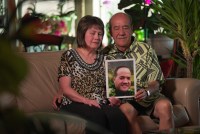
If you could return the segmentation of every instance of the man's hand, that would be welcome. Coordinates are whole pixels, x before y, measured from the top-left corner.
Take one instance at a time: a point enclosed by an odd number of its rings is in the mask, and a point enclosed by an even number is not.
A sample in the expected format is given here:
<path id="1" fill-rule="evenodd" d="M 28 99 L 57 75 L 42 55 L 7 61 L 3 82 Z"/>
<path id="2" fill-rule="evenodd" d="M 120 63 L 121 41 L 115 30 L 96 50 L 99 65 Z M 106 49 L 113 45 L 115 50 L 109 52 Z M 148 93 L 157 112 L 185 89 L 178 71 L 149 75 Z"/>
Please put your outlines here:
<path id="1" fill-rule="evenodd" d="M 60 106 L 57 105 L 62 103 L 63 94 L 62 96 L 62 94 L 58 94 L 54 96 L 53 101 L 53 106 L 54 110 L 60 110 Z"/>
<path id="2" fill-rule="evenodd" d="M 136 101 L 139 101 L 145 99 L 147 96 L 148 98 L 148 93 L 146 92 L 149 92 L 149 96 L 150 95 L 158 91 L 159 89 L 159 85 L 160 85 L 158 81 L 155 80 L 155 81 L 148 82 L 148 88 L 147 86 L 146 90 L 142 88 L 138 90 L 135 96 Z"/>
<path id="3" fill-rule="evenodd" d="M 117 98 L 113 97 L 111 97 L 109 98 L 110 104 L 108 105 L 115 106 L 119 106 L 121 104 L 121 100 Z"/>
<path id="4" fill-rule="evenodd" d="M 147 91 L 146 93 L 145 89 L 141 89 L 137 91 L 135 95 L 136 102 L 137 101 L 139 101 L 145 99 L 147 96 Z"/>

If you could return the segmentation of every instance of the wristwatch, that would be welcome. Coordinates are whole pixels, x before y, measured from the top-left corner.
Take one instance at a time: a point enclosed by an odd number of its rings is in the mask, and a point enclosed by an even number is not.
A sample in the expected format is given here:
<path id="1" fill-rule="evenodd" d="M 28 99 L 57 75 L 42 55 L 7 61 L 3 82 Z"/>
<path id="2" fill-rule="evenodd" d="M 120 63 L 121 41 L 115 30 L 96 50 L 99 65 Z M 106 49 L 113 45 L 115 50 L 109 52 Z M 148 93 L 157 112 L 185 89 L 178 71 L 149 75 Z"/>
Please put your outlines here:
<path id="1" fill-rule="evenodd" d="M 147 96 L 150 96 L 151 94 L 149 90 L 145 90 L 147 94 Z"/>

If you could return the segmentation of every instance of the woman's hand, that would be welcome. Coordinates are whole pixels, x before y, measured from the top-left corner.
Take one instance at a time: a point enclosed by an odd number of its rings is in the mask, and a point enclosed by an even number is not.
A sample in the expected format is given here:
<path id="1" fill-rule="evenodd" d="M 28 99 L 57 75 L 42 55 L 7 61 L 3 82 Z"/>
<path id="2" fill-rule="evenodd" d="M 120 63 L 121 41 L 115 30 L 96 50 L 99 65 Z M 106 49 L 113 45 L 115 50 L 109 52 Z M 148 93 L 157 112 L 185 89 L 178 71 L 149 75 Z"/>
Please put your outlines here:
<path id="1" fill-rule="evenodd" d="M 59 94 L 59 93 L 55 95 L 53 99 L 53 105 L 52 103 L 54 110 L 55 110 L 59 111 L 60 109 L 61 108 L 57 105 L 62 103 L 63 94 Z"/>
<path id="2" fill-rule="evenodd" d="M 111 97 L 109 98 L 110 104 L 108 105 L 115 106 L 119 106 L 121 104 L 121 100 L 117 98 L 113 97 Z"/>
<path id="3" fill-rule="evenodd" d="M 85 98 L 86 99 L 82 102 L 85 104 L 90 106 L 94 106 L 98 108 L 101 108 L 97 100 L 92 100 Z"/>

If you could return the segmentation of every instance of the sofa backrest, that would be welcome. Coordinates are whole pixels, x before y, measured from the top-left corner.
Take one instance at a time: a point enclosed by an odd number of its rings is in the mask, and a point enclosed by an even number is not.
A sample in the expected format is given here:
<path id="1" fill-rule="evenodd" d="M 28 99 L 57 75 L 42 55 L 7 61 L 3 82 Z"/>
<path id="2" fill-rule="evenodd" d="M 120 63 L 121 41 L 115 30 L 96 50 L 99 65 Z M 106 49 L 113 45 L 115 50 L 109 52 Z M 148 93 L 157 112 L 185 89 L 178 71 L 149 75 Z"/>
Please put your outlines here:
<path id="1" fill-rule="evenodd" d="M 21 53 L 21 54 L 27 61 L 29 66 L 29 70 L 27 75 L 25 79 L 21 82 L 20 87 L 20 97 L 17 98 L 17 104 L 19 108 L 20 109 L 27 113 L 34 112 L 49 111 L 53 111 L 52 105 L 52 101 L 54 96 L 59 88 L 58 82 L 57 79 L 57 74 L 58 66 L 60 61 L 60 57 L 63 52 L 64 51 L 54 51 L 52 52 L 47 52 L 27 53 Z"/>

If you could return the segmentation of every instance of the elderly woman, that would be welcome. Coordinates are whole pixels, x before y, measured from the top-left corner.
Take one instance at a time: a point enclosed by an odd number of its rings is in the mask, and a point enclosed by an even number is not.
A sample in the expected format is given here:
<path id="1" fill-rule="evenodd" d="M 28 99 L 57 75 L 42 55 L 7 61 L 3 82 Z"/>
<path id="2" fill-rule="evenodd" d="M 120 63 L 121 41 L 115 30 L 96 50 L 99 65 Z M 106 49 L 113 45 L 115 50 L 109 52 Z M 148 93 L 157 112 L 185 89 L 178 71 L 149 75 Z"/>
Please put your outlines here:
<path id="1" fill-rule="evenodd" d="M 116 134 L 126 134 L 126 118 L 117 106 L 108 105 L 109 101 L 106 99 L 105 88 L 105 73 L 104 66 L 103 55 L 99 53 L 102 43 L 104 32 L 104 24 L 100 18 L 88 15 L 80 19 L 77 29 L 77 34 L 76 38 L 78 47 L 76 49 L 72 49 L 65 51 L 61 57 L 60 65 L 59 67 L 58 76 L 61 94 L 65 95 L 61 103 L 60 110 L 63 111 L 72 113 L 82 117 L 101 126 L 106 128 L 112 132 Z M 54 108 L 56 109 L 55 101 L 54 99 L 53 104 Z"/>

